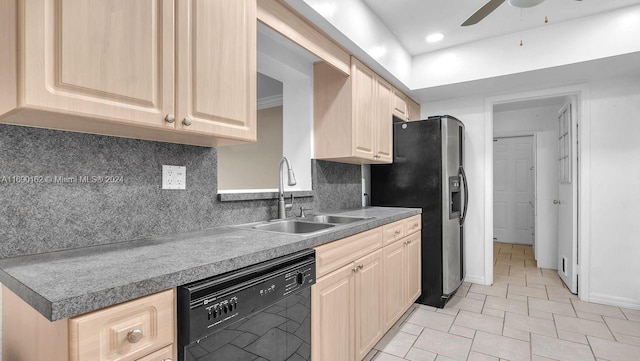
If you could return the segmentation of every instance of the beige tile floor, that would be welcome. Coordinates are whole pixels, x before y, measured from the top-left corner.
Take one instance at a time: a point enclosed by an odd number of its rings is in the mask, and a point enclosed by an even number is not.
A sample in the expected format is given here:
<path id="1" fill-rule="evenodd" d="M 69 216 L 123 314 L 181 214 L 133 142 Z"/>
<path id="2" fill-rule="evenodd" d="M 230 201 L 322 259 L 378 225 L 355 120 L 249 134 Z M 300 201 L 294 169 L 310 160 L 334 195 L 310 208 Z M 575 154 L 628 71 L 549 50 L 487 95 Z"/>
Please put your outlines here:
<path id="1" fill-rule="evenodd" d="M 496 361 L 500 360 L 519 361 L 545 361 L 549 360 L 570 361 L 636 361 L 640 360 L 640 310 L 631 310 L 579 301 L 576 296 L 570 293 L 557 275 L 557 271 L 537 268 L 530 246 L 494 243 L 494 285 L 488 286 L 464 283 L 443 310 L 416 304 L 403 316 L 366 357 L 365 361 Z"/>

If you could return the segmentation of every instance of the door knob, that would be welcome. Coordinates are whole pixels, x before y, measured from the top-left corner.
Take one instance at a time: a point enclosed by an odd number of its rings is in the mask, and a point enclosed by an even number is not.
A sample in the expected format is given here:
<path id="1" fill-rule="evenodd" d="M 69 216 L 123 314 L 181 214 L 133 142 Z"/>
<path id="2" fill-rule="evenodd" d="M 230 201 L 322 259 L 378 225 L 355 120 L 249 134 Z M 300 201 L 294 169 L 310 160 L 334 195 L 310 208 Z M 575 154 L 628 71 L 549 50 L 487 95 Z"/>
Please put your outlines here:
<path id="1" fill-rule="evenodd" d="M 558 205 L 562 203 L 558 200 L 553 200 L 553 204 L 554 204 Z"/>

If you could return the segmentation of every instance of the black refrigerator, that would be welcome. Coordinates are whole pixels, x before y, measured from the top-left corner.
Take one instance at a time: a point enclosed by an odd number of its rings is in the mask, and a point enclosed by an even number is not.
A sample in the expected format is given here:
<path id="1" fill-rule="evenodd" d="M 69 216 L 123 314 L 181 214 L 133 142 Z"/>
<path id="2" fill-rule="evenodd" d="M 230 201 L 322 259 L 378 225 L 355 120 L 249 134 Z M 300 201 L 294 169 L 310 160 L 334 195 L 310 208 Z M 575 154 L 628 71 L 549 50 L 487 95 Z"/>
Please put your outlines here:
<path id="1" fill-rule="evenodd" d="M 390 206 L 422 208 L 422 218 L 421 245 L 422 251 L 422 293 L 417 302 L 421 304 L 442 308 L 462 283 L 465 275 L 464 262 L 464 224 L 468 203 L 468 189 L 464 166 L 464 126 L 461 121 L 451 116 L 432 116 L 422 121 L 404 122 L 394 118 L 393 131 L 393 163 L 386 165 L 371 165 L 371 204 L 375 206 Z"/>

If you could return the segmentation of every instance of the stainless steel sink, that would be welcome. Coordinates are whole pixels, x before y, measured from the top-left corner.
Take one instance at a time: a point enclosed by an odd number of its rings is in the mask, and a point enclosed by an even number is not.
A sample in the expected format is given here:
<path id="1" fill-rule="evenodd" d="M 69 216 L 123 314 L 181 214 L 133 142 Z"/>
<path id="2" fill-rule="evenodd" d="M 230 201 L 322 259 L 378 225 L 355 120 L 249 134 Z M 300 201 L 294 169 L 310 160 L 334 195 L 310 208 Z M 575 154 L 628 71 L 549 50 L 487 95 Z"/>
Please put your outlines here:
<path id="1" fill-rule="evenodd" d="M 311 233 L 320 231 L 336 226 L 333 224 L 308 222 L 296 220 L 283 220 L 256 225 L 250 228 L 258 230 L 276 232 L 283 233 L 300 234 Z"/>
<path id="2" fill-rule="evenodd" d="M 351 216 L 325 215 L 314 215 L 316 216 L 311 216 L 303 218 L 306 221 L 314 222 L 318 223 L 335 224 L 344 224 L 356 222 L 368 219 L 370 218 L 357 217 Z"/>

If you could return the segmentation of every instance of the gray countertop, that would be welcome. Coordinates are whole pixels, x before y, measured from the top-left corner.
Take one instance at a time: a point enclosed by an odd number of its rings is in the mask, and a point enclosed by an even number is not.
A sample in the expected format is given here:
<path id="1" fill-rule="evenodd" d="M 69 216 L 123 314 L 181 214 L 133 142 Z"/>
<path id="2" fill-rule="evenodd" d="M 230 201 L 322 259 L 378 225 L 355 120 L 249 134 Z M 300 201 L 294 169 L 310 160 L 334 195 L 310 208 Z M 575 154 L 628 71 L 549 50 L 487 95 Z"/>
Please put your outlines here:
<path id="1" fill-rule="evenodd" d="M 169 235 L 107 245 L 4 259 L 0 260 L 0 281 L 48 319 L 53 321 L 70 317 L 234 270 L 339 239 L 414 215 L 421 214 L 421 209 L 405 208 L 366 207 L 365 208 L 331 213 L 374 218 L 355 223 L 337 226 L 313 235 L 290 235 L 240 228 L 236 226 L 220 227 L 201 231 Z"/>

